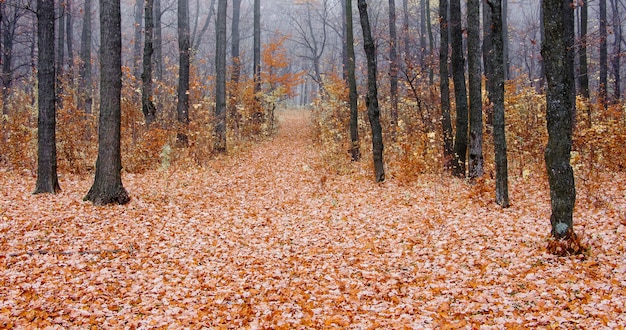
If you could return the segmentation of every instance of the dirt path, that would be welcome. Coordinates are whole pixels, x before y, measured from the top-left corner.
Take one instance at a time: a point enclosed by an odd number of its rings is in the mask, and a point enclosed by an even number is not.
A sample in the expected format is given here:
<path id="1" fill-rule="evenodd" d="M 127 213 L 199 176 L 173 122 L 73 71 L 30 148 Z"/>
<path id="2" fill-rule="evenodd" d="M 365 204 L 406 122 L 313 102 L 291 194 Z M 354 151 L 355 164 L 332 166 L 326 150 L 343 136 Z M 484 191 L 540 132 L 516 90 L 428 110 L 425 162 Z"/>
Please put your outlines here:
<path id="1" fill-rule="evenodd" d="M 542 190 L 526 196 L 530 200 L 503 211 L 488 200 L 492 197 L 461 182 L 434 176 L 404 187 L 392 181 L 379 185 L 357 168 L 356 175 L 327 175 L 311 138 L 306 112 L 282 112 L 280 134 L 245 151 L 211 161 L 206 168 L 181 168 L 124 176 L 123 181 L 133 200 L 126 206 L 95 207 L 80 200 L 91 184 L 91 178 L 62 176 L 63 192 L 57 196 L 31 196 L 32 183 L 19 176 L 3 173 L 0 198 L 0 326 L 83 328 L 94 325 L 104 328 L 273 328 L 392 328 L 481 327 L 547 327 L 552 326 L 597 328 L 626 323 L 623 263 L 623 235 L 626 227 L 589 213 L 586 218 L 586 230 L 595 234 L 603 255 L 583 260 L 561 260 L 541 252 L 545 242 L 549 204 Z M 65 254 L 35 252 L 43 251 L 69 251 Z"/>

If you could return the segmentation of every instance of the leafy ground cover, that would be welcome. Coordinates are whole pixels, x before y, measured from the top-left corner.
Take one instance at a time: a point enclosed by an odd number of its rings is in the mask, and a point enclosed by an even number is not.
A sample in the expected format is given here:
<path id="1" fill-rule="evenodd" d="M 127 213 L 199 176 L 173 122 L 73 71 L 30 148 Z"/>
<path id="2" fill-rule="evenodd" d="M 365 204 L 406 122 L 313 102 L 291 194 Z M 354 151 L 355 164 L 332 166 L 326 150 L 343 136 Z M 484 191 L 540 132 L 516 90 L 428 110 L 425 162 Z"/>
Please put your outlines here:
<path id="1" fill-rule="evenodd" d="M 575 214 L 575 224 L 589 250 L 583 256 L 557 257 L 547 253 L 550 207 L 547 183 L 538 176 L 511 180 L 512 207 L 503 210 L 494 204 L 490 180 L 473 185 L 446 175 L 422 175 L 412 182 L 390 180 L 381 184 L 373 183 L 370 163 L 352 164 L 351 172 L 338 175 L 329 170 L 312 141 L 308 118 L 304 112 L 283 112 L 279 135 L 243 152 L 210 160 L 204 168 L 173 166 L 166 170 L 124 175 L 123 181 L 133 200 L 126 206 L 96 207 L 81 200 L 91 185 L 92 176 L 64 174 L 60 179 L 63 191 L 55 196 L 32 196 L 35 178 L 0 169 L 0 327 L 105 328 L 303 328 L 583 328 L 618 328 L 626 323 L 626 175 L 622 173 L 597 173 L 601 188 L 593 198 L 580 192 Z"/>

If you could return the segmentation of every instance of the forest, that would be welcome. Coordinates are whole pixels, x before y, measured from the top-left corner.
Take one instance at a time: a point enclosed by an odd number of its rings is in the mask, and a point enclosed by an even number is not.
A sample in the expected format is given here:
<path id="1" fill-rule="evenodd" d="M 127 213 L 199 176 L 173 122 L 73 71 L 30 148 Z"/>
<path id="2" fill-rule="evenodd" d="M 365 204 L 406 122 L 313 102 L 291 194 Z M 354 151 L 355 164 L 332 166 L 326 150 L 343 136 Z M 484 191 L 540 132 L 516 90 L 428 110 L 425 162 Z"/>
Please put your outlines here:
<path id="1" fill-rule="evenodd" d="M 626 115 L 624 76 L 626 1 L 620 0 L 39 0 L 0 0 L 0 295 L 0 328 L 259 329 L 488 329 L 497 328 L 622 329 L 626 323 Z"/>

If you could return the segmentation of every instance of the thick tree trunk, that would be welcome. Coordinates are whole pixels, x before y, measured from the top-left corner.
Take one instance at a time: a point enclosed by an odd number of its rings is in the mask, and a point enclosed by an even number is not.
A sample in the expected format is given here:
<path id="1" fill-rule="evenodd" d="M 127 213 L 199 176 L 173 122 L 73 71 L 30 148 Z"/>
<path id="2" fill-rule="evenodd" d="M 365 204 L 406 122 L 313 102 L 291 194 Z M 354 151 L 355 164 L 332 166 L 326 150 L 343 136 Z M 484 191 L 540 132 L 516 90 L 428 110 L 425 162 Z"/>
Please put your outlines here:
<path id="1" fill-rule="evenodd" d="M 122 170 L 120 145 L 121 133 L 121 89 L 122 85 L 121 54 L 121 19 L 120 0 L 100 0 L 100 37 L 101 41 L 100 54 L 100 111 L 98 135 L 98 155 L 96 163 L 96 170 L 94 182 L 84 199 L 91 201 L 96 205 L 101 205 L 114 203 L 121 204 L 127 203 L 130 199 L 127 192 L 122 184 L 121 175 Z"/>
<path id="2" fill-rule="evenodd" d="M 482 80 L 481 71 L 480 16 L 479 14 L 480 4 L 479 0 L 468 0 L 467 5 L 468 36 L 467 40 L 468 48 L 468 64 L 469 86 L 470 120 L 470 137 L 469 160 L 469 177 L 473 179 L 482 176 L 484 172 L 483 165 L 482 136 Z"/>
<path id="3" fill-rule="evenodd" d="M 589 90 L 589 78 L 588 74 L 587 53 L 587 41 L 588 19 L 588 4 L 585 0 L 580 7 L 580 24 L 579 55 L 579 73 L 580 89 L 580 93 L 583 97 L 587 99 L 590 97 Z"/>
<path id="4" fill-rule="evenodd" d="M 54 32 L 54 0 L 37 0 L 37 7 L 38 17 L 37 21 L 38 47 L 39 51 L 37 76 L 38 80 L 38 154 L 36 187 L 34 193 L 55 193 L 60 191 L 57 173 L 56 142 L 55 128 L 56 124 L 56 113 L 55 109 L 56 97 L 55 93 Z"/>
<path id="5" fill-rule="evenodd" d="M 152 73 L 153 69 L 152 54 L 153 56 L 153 31 L 154 33 L 153 6 L 154 0 L 145 0 L 145 28 L 144 45 L 143 60 L 142 87 L 142 111 L 147 125 L 149 126 L 156 118 L 156 107 L 153 101 Z"/>
<path id="6" fill-rule="evenodd" d="M 551 216 L 552 236 L 558 239 L 569 238 L 573 235 L 573 212 L 576 196 L 573 172 L 570 162 L 570 155 L 572 144 L 572 113 L 575 106 L 572 95 L 575 91 L 573 76 L 574 59 L 573 50 L 571 46 L 569 33 L 573 33 L 573 26 L 567 26 L 573 23 L 573 10 L 570 6 L 572 0 L 544 0 L 542 3 L 543 9 L 546 39 L 541 51 L 545 62 L 547 85 L 546 99 L 547 103 L 547 115 L 548 141 L 545 151 L 545 158 L 550 189 L 552 212 Z"/>
<path id="7" fill-rule="evenodd" d="M 188 146 L 188 140 L 187 131 L 189 120 L 189 101 L 190 57 L 190 36 L 189 31 L 188 0 L 178 0 L 178 29 L 179 61 L 179 80 L 177 92 L 178 99 L 177 106 L 177 118 L 179 125 L 177 136 L 177 143 L 182 146 Z"/>
<path id="8" fill-rule="evenodd" d="M 347 78 L 349 90 L 350 120 L 351 155 L 352 161 L 357 161 L 361 158 L 359 137 L 358 132 L 358 112 L 357 101 L 358 99 L 355 72 L 355 58 L 353 25 L 352 4 L 352 0 L 345 0 L 346 26 L 346 34 L 347 64 Z"/>
<path id="9" fill-rule="evenodd" d="M 442 116 L 441 121 L 442 123 L 444 161 L 446 162 L 445 167 L 449 168 L 454 157 L 453 148 L 453 137 L 451 121 L 450 108 L 449 72 L 448 70 L 449 48 L 449 31 L 448 8 L 448 0 L 440 0 L 439 12 L 440 30 L 440 47 L 439 60 L 440 82 L 440 88 L 441 108 Z"/>
<path id="10" fill-rule="evenodd" d="M 607 75 L 608 69 L 607 38 L 607 17 L 606 0 L 599 0 L 599 20 L 600 18 L 599 27 L 600 46 L 599 55 L 599 86 L 598 95 L 599 101 L 606 110 L 607 104 Z M 547 21 L 545 24 L 548 25 Z"/>
<path id="11" fill-rule="evenodd" d="M 85 0 L 84 9 L 83 23 L 81 37 L 81 41 L 79 73 L 80 80 L 79 89 L 79 108 L 84 109 L 85 113 L 92 113 L 92 78 L 91 55 L 92 30 L 91 23 L 92 17 L 91 0 Z"/>
<path id="12" fill-rule="evenodd" d="M 468 139 L 468 106 L 465 76 L 465 60 L 463 54 L 463 45 L 460 0 L 450 0 L 450 25 L 451 29 L 452 53 L 451 59 L 453 80 L 456 105 L 456 131 L 454 143 L 454 152 L 455 160 L 453 163 L 453 172 L 456 177 L 465 177 L 466 173 L 466 162 Z"/>
<path id="13" fill-rule="evenodd" d="M 375 171 L 375 178 L 377 182 L 382 182 L 385 178 L 383 155 L 383 147 L 382 130 L 380 122 L 380 113 L 377 94 L 377 71 L 375 43 L 372 37 L 369 19 L 367 9 L 367 5 L 366 0 L 358 0 L 358 6 L 364 41 L 364 48 L 367 59 L 367 72 L 368 90 L 366 98 L 366 103 L 368 111 L 368 116 L 372 132 L 373 159 Z"/>
<path id="14" fill-rule="evenodd" d="M 222 153 L 226 152 L 226 127 L 225 123 L 226 105 L 226 29 L 227 27 L 226 22 L 227 0 L 218 0 L 218 4 L 216 26 L 216 84 L 215 131 L 214 151 L 218 153 Z"/>
<path id="15" fill-rule="evenodd" d="M 508 185 L 508 175 L 507 152 L 505 129 L 504 98 L 505 68 L 504 51 L 503 29 L 501 0 L 490 0 L 489 4 L 491 8 L 491 43 L 493 47 L 490 58 L 489 64 L 492 75 L 492 90 L 489 96 L 493 105 L 493 131 L 496 171 L 496 203 L 505 208 L 509 206 Z"/>
<path id="16" fill-rule="evenodd" d="M 392 141 L 395 141 L 397 132 L 398 114 L 398 75 L 397 42 L 396 21 L 395 0 L 389 0 L 389 24 L 390 46 L 389 52 L 390 64 L 389 72 L 390 78 L 390 92 L 391 122 L 390 121 Z"/>

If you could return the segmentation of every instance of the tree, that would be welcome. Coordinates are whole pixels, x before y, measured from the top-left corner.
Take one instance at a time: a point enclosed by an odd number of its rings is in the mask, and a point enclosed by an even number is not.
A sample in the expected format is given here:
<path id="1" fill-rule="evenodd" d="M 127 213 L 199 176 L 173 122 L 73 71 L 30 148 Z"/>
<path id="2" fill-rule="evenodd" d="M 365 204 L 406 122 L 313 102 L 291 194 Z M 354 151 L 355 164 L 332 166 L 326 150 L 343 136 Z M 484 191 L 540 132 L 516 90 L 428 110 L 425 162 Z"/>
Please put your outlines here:
<path id="1" fill-rule="evenodd" d="M 496 169 L 496 203 L 505 208 L 509 206 L 508 185 L 508 171 L 505 129 L 504 100 L 505 67 L 504 50 L 504 43 L 502 29 L 504 28 L 502 18 L 502 0 L 492 0 L 488 2 L 491 9 L 491 16 L 490 20 L 491 24 L 491 38 L 492 52 L 489 54 L 491 59 L 488 64 L 492 75 L 491 89 L 489 95 L 493 108 L 493 133 L 495 157 Z"/>
<path id="2" fill-rule="evenodd" d="M 58 15 L 58 33 L 56 53 L 56 72 L 58 80 L 63 74 L 64 57 L 65 39 L 65 27 L 66 7 L 64 1 L 58 1 Z M 57 87 L 60 88 L 60 84 L 57 84 Z M 60 107 L 61 105 L 60 101 L 59 103 Z"/>
<path id="3" fill-rule="evenodd" d="M 392 139 L 395 140 L 397 131 L 398 115 L 398 73 L 397 44 L 396 21 L 395 0 L 389 0 L 389 24 L 390 46 L 389 52 L 390 65 L 389 69 L 390 83 L 390 92 L 391 114 L 391 121 Z"/>
<path id="4" fill-rule="evenodd" d="M 367 90 L 366 103 L 372 134 L 373 157 L 375 172 L 375 178 L 377 182 L 382 182 L 385 178 L 383 156 L 383 147 L 382 130 L 380 122 L 380 112 L 378 103 L 377 86 L 377 76 L 376 49 L 374 41 L 372 37 L 370 23 L 368 15 L 366 0 L 358 0 L 358 7 L 360 16 L 360 20 L 364 41 L 364 49 L 367 59 Z"/>
<path id="5" fill-rule="evenodd" d="M 465 166 L 467 151 L 468 127 L 468 106 L 465 76 L 465 60 L 463 54 L 463 44 L 461 20 L 461 11 L 460 0 L 450 0 L 450 18 L 452 54 L 451 58 L 453 82 L 454 82 L 454 92 L 456 104 L 456 132 L 454 142 L 454 153 L 453 172 L 456 177 L 465 177 Z"/>
<path id="6" fill-rule="evenodd" d="M 240 52 L 240 30 L 239 32 L 240 14 L 241 0 L 233 0 L 233 15 L 231 27 L 231 51 L 233 70 L 231 78 L 231 81 L 236 84 L 239 82 L 240 75 L 241 71 Z"/>
<path id="7" fill-rule="evenodd" d="M 575 239 L 576 235 L 573 230 L 573 212 L 576 196 L 573 172 L 570 162 L 570 155 L 572 144 L 572 133 L 573 127 L 571 114 L 575 108 L 574 96 L 575 88 L 573 79 L 574 57 L 571 41 L 573 37 L 573 10 L 571 6 L 571 0 L 543 0 L 542 4 L 545 28 L 545 43 L 543 43 L 541 52 L 545 63 L 547 86 L 546 97 L 547 105 L 546 109 L 547 115 L 548 142 L 545 151 L 545 158 L 550 189 L 552 213 L 550 219 L 552 227 L 551 233 L 554 238 L 561 239 Z"/>
<path id="8" fill-rule="evenodd" d="M 253 19 L 253 73 L 254 89 L 255 93 L 260 92 L 261 88 L 261 82 L 260 78 L 261 70 L 261 34 L 260 21 L 261 17 L 260 8 L 260 0 L 254 0 Z"/>
<path id="9" fill-rule="evenodd" d="M 178 0 L 178 35 L 179 57 L 179 79 L 177 91 L 178 100 L 177 105 L 177 118 L 179 125 L 177 136 L 177 143 L 182 146 L 188 145 L 187 128 L 189 121 L 189 95 L 190 63 L 190 44 L 188 4 L 188 0 Z"/>
<path id="10" fill-rule="evenodd" d="M 83 109 L 87 113 L 91 113 L 92 109 L 92 78 L 91 55 L 92 28 L 91 25 L 91 0 L 85 0 L 84 9 L 83 23 L 81 37 L 80 60 L 79 71 L 79 99 L 78 107 Z"/>
<path id="11" fill-rule="evenodd" d="M 120 145 L 121 131 L 121 93 L 122 81 L 121 58 L 121 19 L 120 0 L 100 0 L 100 37 L 101 41 L 100 54 L 100 110 L 98 134 L 98 154 L 96 162 L 96 170 L 94 182 L 84 199 L 92 202 L 96 205 L 102 205 L 115 203 L 124 204 L 130 200 L 129 196 L 122 184 L 121 175 L 122 166 Z"/>
<path id="12" fill-rule="evenodd" d="M 144 11 L 144 4 L 145 0 L 136 0 L 135 8 L 134 23 L 134 36 L 133 59 L 133 73 L 136 78 L 140 79 L 141 56 L 142 32 L 142 26 L 143 28 L 142 19 L 143 19 L 142 15 Z"/>
<path id="13" fill-rule="evenodd" d="M 590 95 L 589 92 L 589 79 L 588 75 L 587 52 L 587 41 L 588 19 L 588 1 L 584 0 L 580 6 L 580 32 L 579 45 L 579 77 L 580 93 L 584 98 L 588 99 Z"/>
<path id="14" fill-rule="evenodd" d="M 153 6 L 154 0 L 145 0 L 145 32 L 144 41 L 143 64 L 143 72 L 141 76 L 142 80 L 142 111 L 144 115 L 146 123 L 148 126 L 156 119 L 156 107 L 153 101 L 152 76 L 153 34 L 154 30 L 153 11 L 154 13 Z"/>
<path id="15" fill-rule="evenodd" d="M 227 0 L 218 0 L 218 4 L 216 24 L 216 31 L 217 35 L 216 40 L 216 95 L 215 118 L 216 120 L 215 133 L 214 152 L 223 153 L 226 151 L 226 103 L 226 30 L 227 24 L 226 20 Z"/>
<path id="16" fill-rule="evenodd" d="M 612 16 L 612 21 L 614 37 L 612 62 L 612 66 L 614 87 L 614 94 L 612 100 L 614 103 L 618 103 L 620 99 L 621 92 L 620 69 L 620 58 L 624 55 L 621 53 L 622 35 L 622 26 L 619 13 L 619 6 L 617 0 L 611 0 Z"/>
<path id="17" fill-rule="evenodd" d="M 73 52 L 73 26 L 72 13 L 71 6 L 72 0 L 66 0 L 66 17 L 65 21 L 66 25 L 66 35 L 67 55 L 68 59 L 67 63 L 69 68 L 72 68 L 74 59 Z"/>
<path id="18" fill-rule="evenodd" d="M 606 110 L 607 104 L 607 75 L 608 67 L 607 60 L 608 62 L 607 45 L 607 19 L 606 0 L 599 0 L 599 35 L 600 39 L 599 62 L 599 84 L 598 97 L 601 104 Z"/>
<path id="19" fill-rule="evenodd" d="M 57 173 L 56 142 L 56 109 L 55 77 L 54 32 L 54 0 L 37 0 L 37 28 L 39 57 L 38 58 L 38 146 L 37 177 L 35 193 L 57 193 L 60 189 Z"/>
<path id="20" fill-rule="evenodd" d="M 154 37 L 153 44 L 154 50 L 153 55 L 153 59 L 155 66 L 155 71 L 156 79 L 160 81 L 163 79 L 163 73 L 162 38 L 162 28 L 161 19 L 162 15 L 161 4 L 161 0 L 154 0 Z"/>
<path id="21" fill-rule="evenodd" d="M 467 5 L 468 38 L 467 36 L 468 58 L 469 92 L 470 118 L 470 137 L 469 160 L 469 178 L 475 178 L 480 177 L 484 174 L 483 163 L 482 140 L 482 90 L 480 32 L 480 20 L 479 13 L 480 5 L 479 0 L 468 0 Z"/>
<path id="22" fill-rule="evenodd" d="M 450 102 L 449 79 L 448 67 L 449 51 L 449 31 L 448 8 L 448 0 L 440 0 L 439 7 L 440 37 L 439 67 L 440 75 L 440 93 L 442 117 L 442 129 L 444 145 L 444 158 L 446 161 L 446 167 L 448 167 L 454 156 L 453 150 L 452 129 L 450 111 Z"/>
<path id="23" fill-rule="evenodd" d="M 346 30 L 345 40 L 347 53 L 347 70 L 346 70 L 349 92 L 350 120 L 351 157 L 352 161 L 357 161 L 361 158 L 359 137 L 358 132 L 358 112 L 357 101 L 358 99 L 355 72 L 355 59 L 354 40 L 353 25 L 352 4 L 352 0 L 345 0 L 345 8 Z"/>

